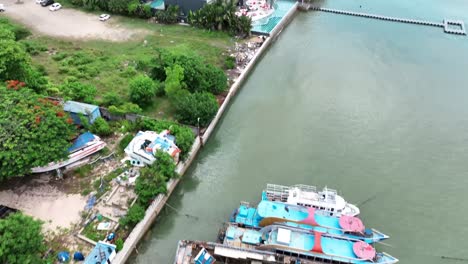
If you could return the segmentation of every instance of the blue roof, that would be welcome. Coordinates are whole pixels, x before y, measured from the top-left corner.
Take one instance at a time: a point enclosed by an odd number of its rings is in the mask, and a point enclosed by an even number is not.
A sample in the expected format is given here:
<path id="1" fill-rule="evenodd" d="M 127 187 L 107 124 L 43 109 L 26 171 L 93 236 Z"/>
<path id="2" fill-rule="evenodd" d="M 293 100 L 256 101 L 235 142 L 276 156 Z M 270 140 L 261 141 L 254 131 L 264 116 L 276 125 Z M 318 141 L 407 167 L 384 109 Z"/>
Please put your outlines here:
<path id="1" fill-rule="evenodd" d="M 73 152 L 73 151 L 78 149 L 82 147 L 87 143 L 94 139 L 95 137 L 92 133 L 88 132 L 84 132 L 86 133 L 81 134 L 74 142 L 72 146 L 68 149 L 69 152 Z"/>
<path id="2" fill-rule="evenodd" d="M 84 264 L 106 264 L 108 260 L 111 256 L 113 252 L 115 255 L 115 250 L 116 246 L 111 244 L 106 243 L 99 241 L 90 253 L 86 258 L 84 262 Z"/>
<path id="3" fill-rule="evenodd" d="M 72 101 L 66 101 L 64 105 L 64 111 L 69 112 L 76 113 L 80 113 L 86 115 L 87 115 L 94 112 L 97 108 L 98 109 L 100 108 L 98 106 L 84 103 Z"/>

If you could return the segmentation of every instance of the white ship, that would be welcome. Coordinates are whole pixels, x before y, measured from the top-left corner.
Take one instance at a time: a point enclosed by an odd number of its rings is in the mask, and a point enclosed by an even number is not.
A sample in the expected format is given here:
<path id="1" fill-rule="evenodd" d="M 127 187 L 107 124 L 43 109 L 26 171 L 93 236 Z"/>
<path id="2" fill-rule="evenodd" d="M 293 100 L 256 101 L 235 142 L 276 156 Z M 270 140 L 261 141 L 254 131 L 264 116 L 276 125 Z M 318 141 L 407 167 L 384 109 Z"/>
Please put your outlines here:
<path id="1" fill-rule="evenodd" d="M 146 165 L 152 165 L 156 160 L 155 155 L 158 150 L 164 151 L 173 157 L 175 163 L 178 163 L 179 159 L 179 154 L 181 151 L 175 144 L 175 137 L 169 133 L 169 130 L 165 130 L 158 134 L 153 131 L 139 131 L 129 144 L 124 150 L 130 159 L 132 165 L 142 167 Z"/>
<path id="2" fill-rule="evenodd" d="M 69 159 L 63 161 L 53 162 L 50 163 L 45 166 L 32 168 L 32 173 L 41 173 L 56 170 L 61 168 L 72 164 L 88 156 L 93 154 L 102 149 L 106 146 L 106 143 L 97 136 L 89 132 L 86 132 L 79 136 L 74 142 L 72 146 L 68 149 L 69 153 Z"/>
<path id="3" fill-rule="evenodd" d="M 314 208 L 329 216 L 334 216 L 339 217 L 343 215 L 351 216 L 355 216 L 359 215 L 360 211 L 358 207 L 345 201 L 341 196 L 337 194 L 337 191 L 326 187 L 321 191 L 317 191 L 315 186 L 302 185 L 286 186 L 271 184 L 267 184 L 267 188 L 262 192 L 262 199 L 265 200 L 276 201 L 301 206 Z"/>

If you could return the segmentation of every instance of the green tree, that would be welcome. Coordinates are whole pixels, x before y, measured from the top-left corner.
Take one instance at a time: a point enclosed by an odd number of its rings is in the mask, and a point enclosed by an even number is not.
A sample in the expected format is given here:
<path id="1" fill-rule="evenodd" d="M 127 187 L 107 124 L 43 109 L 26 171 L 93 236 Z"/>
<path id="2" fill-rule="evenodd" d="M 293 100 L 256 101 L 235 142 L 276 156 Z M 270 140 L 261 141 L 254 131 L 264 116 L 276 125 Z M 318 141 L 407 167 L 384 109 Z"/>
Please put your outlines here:
<path id="1" fill-rule="evenodd" d="M 2 169 L 0 171 L 0 180 L 16 176 L 21 176 L 30 172 L 31 168 L 38 166 L 43 166 L 51 162 L 66 158 L 68 155 L 67 148 L 71 145 L 70 140 L 75 132 L 74 126 L 71 124 L 71 120 L 63 111 L 61 107 L 41 97 L 25 87 L 21 88 L 16 87 L 0 87 L 0 165 Z"/>
<path id="2" fill-rule="evenodd" d="M 0 263 L 17 264 L 34 264 L 42 262 L 40 257 L 45 249 L 43 242 L 43 236 L 41 232 L 42 223 L 20 213 L 16 213 L 14 214 L 10 214 L 6 219 L 0 219 Z"/>
<path id="3" fill-rule="evenodd" d="M 177 177 L 177 173 L 175 172 L 176 166 L 174 162 L 174 160 L 168 153 L 161 151 L 157 151 L 155 156 L 156 158 L 155 167 L 156 165 L 156 171 L 166 178 L 168 179 Z"/>
<path id="4" fill-rule="evenodd" d="M 106 106 L 115 105 L 121 105 L 123 102 L 121 95 L 120 95 L 115 92 L 111 91 L 112 92 L 108 92 L 103 95 L 102 104 Z"/>
<path id="5" fill-rule="evenodd" d="M 124 226 L 125 227 L 133 228 L 139 222 L 144 218 L 145 212 L 145 208 L 141 205 L 137 203 L 136 203 L 131 207 L 130 207 L 126 215 L 119 220 L 120 225 Z"/>
<path id="6" fill-rule="evenodd" d="M 130 92 L 130 98 L 132 102 L 138 104 L 139 106 L 143 106 L 148 104 L 152 101 L 156 91 L 156 85 L 154 81 L 149 77 L 144 75 L 140 75 L 130 80 L 129 84 Z"/>
<path id="7" fill-rule="evenodd" d="M 7 33 L 7 31 L 3 29 L 1 34 L 5 36 L 5 38 L 0 38 L 0 81 L 13 80 L 19 80 L 23 81 L 27 78 L 27 74 L 31 67 L 30 64 L 30 58 L 22 45 L 11 38 L 11 34 Z"/>
<path id="8" fill-rule="evenodd" d="M 139 198 L 138 198 L 140 203 L 146 206 L 148 206 L 151 200 L 155 198 L 158 194 L 162 193 L 166 193 L 167 189 L 166 188 L 166 182 L 167 178 L 166 178 L 158 172 L 154 164 L 144 168 L 140 170 L 140 175 L 137 179 L 135 185 L 135 191 Z"/>
<path id="9" fill-rule="evenodd" d="M 201 93 L 197 93 L 185 95 L 178 99 L 178 104 L 175 106 L 176 110 L 176 117 L 178 121 L 186 124 L 193 125 L 197 125 L 197 119 L 200 118 L 200 125 L 207 126 L 211 121 L 216 114 L 219 107 L 216 98 L 211 94 L 207 92 L 203 92 Z"/>
<path id="10" fill-rule="evenodd" d="M 78 81 L 74 78 L 70 78 L 70 79 L 65 81 L 60 87 L 60 89 L 66 98 L 70 98 L 70 99 L 82 102 L 89 103 L 94 103 L 94 99 L 98 90 L 93 85 L 85 84 L 84 84 Z"/>

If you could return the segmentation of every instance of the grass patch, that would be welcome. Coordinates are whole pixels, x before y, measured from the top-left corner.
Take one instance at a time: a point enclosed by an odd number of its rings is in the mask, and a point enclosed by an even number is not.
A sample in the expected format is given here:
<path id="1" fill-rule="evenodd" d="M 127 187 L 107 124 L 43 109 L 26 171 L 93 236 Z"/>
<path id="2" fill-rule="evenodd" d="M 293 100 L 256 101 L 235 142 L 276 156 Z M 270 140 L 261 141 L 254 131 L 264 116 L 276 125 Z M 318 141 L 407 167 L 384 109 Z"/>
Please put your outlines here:
<path id="1" fill-rule="evenodd" d="M 105 240 L 107 235 L 107 231 L 108 233 L 110 231 L 101 230 L 97 230 L 97 227 L 99 223 L 106 222 L 110 222 L 114 224 L 116 224 L 110 220 L 104 216 L 100 222 L 97 218 L 86 226 L 83 230 L 81 234 L 86 237 L 97 242 L 98 241 Z"/>

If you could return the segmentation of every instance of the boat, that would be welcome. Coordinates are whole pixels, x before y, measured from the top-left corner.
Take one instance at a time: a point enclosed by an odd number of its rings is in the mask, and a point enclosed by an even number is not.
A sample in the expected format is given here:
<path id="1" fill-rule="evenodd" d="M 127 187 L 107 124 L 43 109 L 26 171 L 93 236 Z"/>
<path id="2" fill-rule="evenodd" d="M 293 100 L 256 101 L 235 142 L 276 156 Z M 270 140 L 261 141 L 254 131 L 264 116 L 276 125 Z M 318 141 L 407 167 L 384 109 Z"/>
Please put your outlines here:
<path id="1" fill-rule="evenodd" d="M 124 150 L 130 159 L 132 165 L 143 167 L 144 166 L 153 164 L 156 160 L 155 155 L 158 150 L 164 151 L 173 157 L 175 163 L 178 163 L 179 159 L 179 153 L 182 151 L 175 145 L 175 137 L 171 135 L 169 130 L 165 130 L 160 133 L 157 133 L 153 131 L 139 131 L 129 144 Z"/>
<path id="2" fill-rule="evenodd" d="M 273 184 L 267 184 L 267 188 L 262 193 L 262 200 L 278 201 L 283 203 L 302 206 L 309 207 L 324 211 L 331 216 L 336 216 L 338 217 L 342 215 L 355 216 L 359 215 L 360 211 L 358 207 L 345 201 L 344 198 L 337 194 L 336 190 L 325 187 L 322 191 L 318 191 L 316 187 L 302 184 L 290 186 L 285 186 Z"/>
<path id="3" fill-rule="evenodd" d="M 398 263 L 398 259 L 395 258 L 386 253 L 377 253 L 374 247 L 362 241 L 339 239 L 327 236 L 320 232 L 316 231 L 309 231 L 302 229 L 290 227 L 274 225 L 270 225 L 259 230 L 242 227 L 231 224 L 226 228 L 223 244 L 244 249 L 252 249 L 269 251 L 282 254 L 293 254 L 305 259 L 310 259 L 316 261 L 326 261 L 336 263 L 350 263 L 369 264 L 373 263 L 388 264 Z"/>
<path id="4" fill-rule="evenodd" d="M 263 200 L 256 207 L 252 207 L 249 203 L 242 202 L 239 207 L 234 210 L 230 218 L 230 222 L 239 224 L 243 226 L 255 228 L 261 228 L 273 224 L 290 226 L 312 231 L 317 231 L 333 237 L 354 240 L 361 240 L 367 243 L 377 243 L 390 237 L 374 229 L 370 229 L 366 228 L 360 219 L 356 217 L 344 215 L 338 218 L 324 214 L 312 207 L 305 207 Z"/>
<path id="5" fill-rule="evenodd" d="M 70 165 L 80 160 L 97 152 L 105 147 L 106 143 L 97 136 L 89 132 L 86 132 L 82 134 L 74 141 L 72 146 L 68 149 L 69 155 L 67 160 L 55 162 L 50 163 L 45 166 L 40 167 L 36 167 L 31 169 L 32 173 L 41 173 L 56 170 Z"/>

